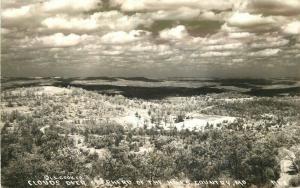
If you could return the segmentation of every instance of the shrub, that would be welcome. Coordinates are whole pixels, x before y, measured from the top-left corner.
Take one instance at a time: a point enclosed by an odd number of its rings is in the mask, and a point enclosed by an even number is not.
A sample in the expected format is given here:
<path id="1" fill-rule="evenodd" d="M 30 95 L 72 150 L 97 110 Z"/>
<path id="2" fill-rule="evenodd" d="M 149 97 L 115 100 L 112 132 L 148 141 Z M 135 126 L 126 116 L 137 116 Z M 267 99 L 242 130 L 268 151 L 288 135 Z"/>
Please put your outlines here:
<path id="1" fill-rule="evenodd" d="M 295 177 L 294 176 L 291 180 L 290 178 L 289 185 L 293 187 L 297 187 L 300 186 L 300 175 L 299 175 Z"/>

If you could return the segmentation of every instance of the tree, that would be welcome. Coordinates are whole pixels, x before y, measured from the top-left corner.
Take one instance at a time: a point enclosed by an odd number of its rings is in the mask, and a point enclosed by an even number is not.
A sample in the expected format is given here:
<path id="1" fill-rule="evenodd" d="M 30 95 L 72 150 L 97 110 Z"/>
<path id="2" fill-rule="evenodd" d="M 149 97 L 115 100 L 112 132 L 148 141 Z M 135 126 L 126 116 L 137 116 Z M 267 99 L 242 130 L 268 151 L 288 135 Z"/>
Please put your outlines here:
<path id="1" fill-rule="evenodd" d="M 15 160 L 12 160 L 8 166 L 6 168 L 2 169 L 2 177 L 3 185 L 13 188 L 22 188 L 29 187 L 28 183 L 26 182 L 29 180 L 33 180 L 43 179 L 41 175 L 48 173 L 44 168 L 46 161 L 39 155 L 26 153 L 26 154 L 22 156 L 18 156 Z"/>

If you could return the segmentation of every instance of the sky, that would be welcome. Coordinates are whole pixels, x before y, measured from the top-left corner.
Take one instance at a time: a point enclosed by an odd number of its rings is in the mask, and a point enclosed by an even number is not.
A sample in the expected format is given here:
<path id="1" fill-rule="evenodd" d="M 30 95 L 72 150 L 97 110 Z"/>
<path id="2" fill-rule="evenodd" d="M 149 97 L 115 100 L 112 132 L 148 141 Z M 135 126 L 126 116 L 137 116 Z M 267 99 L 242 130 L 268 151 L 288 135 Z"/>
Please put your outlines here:
<path id="1" fill-rule="evenodd" d="M 1 21 L 1 76 L 27 77 L 42 76 L 80 77 L 97 76 L 120 76 L 133 77 L 140 76 L 154 78 L 179 77 L 263 78 L 274 77 L 300 77 L 300 0 L 152 0 L 18 0 L 6 0 L 2 2 Z"/>

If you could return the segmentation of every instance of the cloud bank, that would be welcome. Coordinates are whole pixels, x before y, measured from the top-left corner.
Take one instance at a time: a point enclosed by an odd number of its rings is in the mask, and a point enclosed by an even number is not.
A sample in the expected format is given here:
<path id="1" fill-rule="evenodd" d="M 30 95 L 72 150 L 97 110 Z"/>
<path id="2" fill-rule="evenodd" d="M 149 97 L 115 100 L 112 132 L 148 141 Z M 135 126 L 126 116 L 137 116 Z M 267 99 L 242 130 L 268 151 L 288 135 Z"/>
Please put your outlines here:
<path id="1" fill-rule="evenodd" d="M 176 76 L 250 77 L 263 77 L 300 76 L 300 0 L 221 0 L 217 1 L 205 0 L 66 0 L 27 1 L 15 0 L 3 2 L 1 15 L 2 19 L 1 33 L 2 37 L 2 74 L 10 76 L 27 76 L 32 75 L 47 76 L 51 75 L 68 76 L 75 76 L 79 75 L 88 76 L 112 76 L 116 75 L 161 77 Z"/>

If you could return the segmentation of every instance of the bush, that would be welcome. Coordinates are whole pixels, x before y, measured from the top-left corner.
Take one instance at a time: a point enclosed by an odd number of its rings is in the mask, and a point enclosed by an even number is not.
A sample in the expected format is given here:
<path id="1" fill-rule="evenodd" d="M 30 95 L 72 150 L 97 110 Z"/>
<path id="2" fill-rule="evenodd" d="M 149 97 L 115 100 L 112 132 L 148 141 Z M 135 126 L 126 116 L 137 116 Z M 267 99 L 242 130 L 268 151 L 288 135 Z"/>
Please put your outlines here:
<path id="1" fill-rule="evenodd" d="M 295 177 L 294 176 L 291 180 L 290 178 L 289 185 L 293 187 L 297 187 L 300 186 L 300 175 L 299 175 Z"/>

